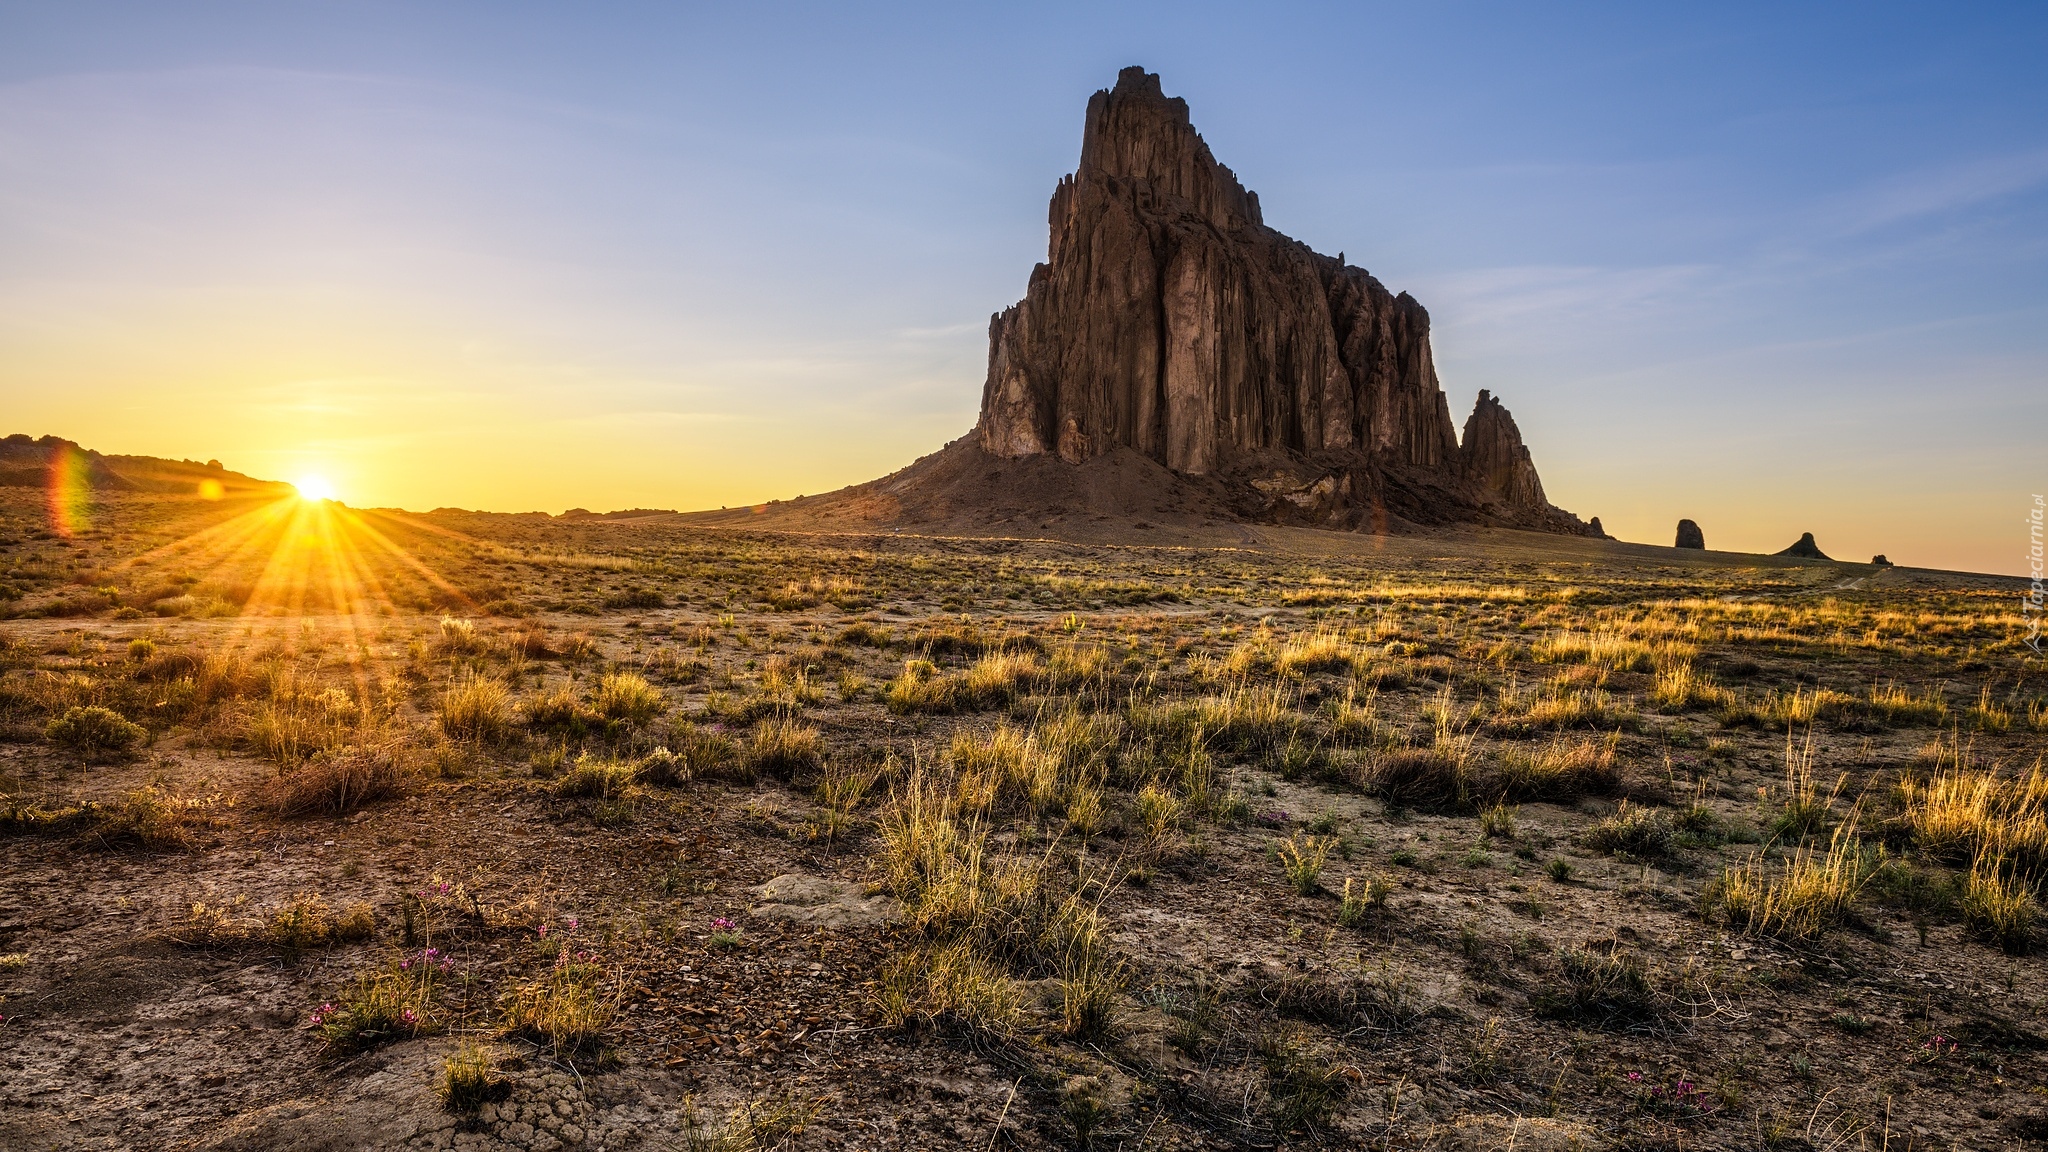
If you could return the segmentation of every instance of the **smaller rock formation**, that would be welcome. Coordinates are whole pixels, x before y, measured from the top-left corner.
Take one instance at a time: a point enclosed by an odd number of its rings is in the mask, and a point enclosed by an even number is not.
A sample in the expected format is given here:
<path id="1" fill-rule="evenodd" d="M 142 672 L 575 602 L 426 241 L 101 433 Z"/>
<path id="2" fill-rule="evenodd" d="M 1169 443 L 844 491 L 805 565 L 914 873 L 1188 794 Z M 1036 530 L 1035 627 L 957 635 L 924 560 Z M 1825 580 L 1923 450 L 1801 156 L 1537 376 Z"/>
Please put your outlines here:
<path id="1" fill-rule="evenodd" d="M 1681 519 L 1677 526 L 1675 547 L 1683 549 L 1705 549 L 1703 533 L 1698 525 L 1690 519 Z"/>
<path id="2" fill-rule="evenodd" d="M 1510 507 L 1536 509 L 1548 505 L 1529 450 L 1524 444 L 1513 417 L 1488 390 L 1480 390 L 1475 407 L 1465 424 L 1458 454 L 1460 471 L 1487 493 Z"/>
<path id="3" fill-rule="evenodd" d="M 1591 518 L 1588 526 L 1587 535 L 1593 538 L 1600 539 L 1608 538 L 1598 516 Z"/>
<path id="4" fill-rule="evenodd" d="M 1877 554 L 1872 558 L 1871 565 L 1879 567 L 1889 567 L 1893 566 L 1892 564 L 1884 554 Z"/>
<path id="5" fill-rule="evenodd" d="M 1819 549 L 1812 533 L 1807 531 L 1792 545 L 1776 554 L 1782 556 L 1826 560 L 1831 559 Z"/>

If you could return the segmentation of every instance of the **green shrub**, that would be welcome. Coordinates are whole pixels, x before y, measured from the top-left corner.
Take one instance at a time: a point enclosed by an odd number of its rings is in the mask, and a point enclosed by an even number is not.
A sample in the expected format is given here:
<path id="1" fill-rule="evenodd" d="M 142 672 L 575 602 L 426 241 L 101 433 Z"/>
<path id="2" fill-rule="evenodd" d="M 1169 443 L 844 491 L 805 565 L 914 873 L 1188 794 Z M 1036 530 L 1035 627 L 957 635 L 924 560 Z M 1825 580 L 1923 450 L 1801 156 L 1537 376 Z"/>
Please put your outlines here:
<path id="1" fill-rule="evenodd" d="M 1670 819 L 1664 812 L 1645 808 L 1623 801 L 1615 813 L 1595 823 L 1582 837 L 1586 846 L 1600 852 L 1611 854 L 1623 854 L 1640 859 L 1655 859 L 1668 855 L 1672 847 L 1674 832 Z"/>
<path id="2" fill-rule="evenodd" d="M 98 706 L 72 707 L 45 727 L 45 735 L 50 741 L 66 748 L 88 761 L 118 758 L 128 755 L 146 738 L 147 731 L 110 709 Z"/>
<path id="3" fill-rule="evenodd" d="M 623 796 L 636 777 L 636 765 L 611 760 L 580 757 L 575 763 L 557 782 L 554 791 L 558 797 L 609 800 Z"/>

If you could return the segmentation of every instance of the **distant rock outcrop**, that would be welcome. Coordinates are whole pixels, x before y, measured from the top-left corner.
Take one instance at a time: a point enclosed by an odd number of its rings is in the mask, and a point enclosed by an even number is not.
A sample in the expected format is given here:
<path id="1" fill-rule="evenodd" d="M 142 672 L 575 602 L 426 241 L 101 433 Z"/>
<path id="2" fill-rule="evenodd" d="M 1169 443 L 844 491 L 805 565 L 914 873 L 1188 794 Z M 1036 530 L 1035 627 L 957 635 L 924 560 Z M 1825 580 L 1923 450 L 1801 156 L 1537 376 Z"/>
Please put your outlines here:
<path id="1" fill-rule="evenodd" d="M 1826 560 L 1831 559 L 1819 549 L 1812 533 L 1807 531 L 1792 545 L 1776 554 L 1782 556 Z"/>
<path id="2" fill-rule="evenodd" d="M 53 435 L 32 438 L 24 433 L 0 437 L 0 487 L 47 487 L 55 480 L 102 492 L 142 492 L 218 496 L 250 494 L 281 495 L 291 492 L 290 484 L 261 480 L 224 469 L 219 461 L 173 460 L 146 456 L 106 455 Z"/>
<path id="3" fill-rule="evenodd" d="M 1483 391 L 1459 440 L 1433 364 L 1427 311 L 1409 295 L 1391 293 L 1366 271 L 1322 255 L 1264 225 L 1259 199 L 1216 159 L 1191 124 L 1184 100 L 1164 97 L 1158 77 L 1133 66 L 1088 103 L 1079 168 L 1060 182 L 1051 201 L 1049 259 L 1033 270 L 1024 300 L 992 318 L 988 369 L 975 443 L 993 458 L 1052 456 L 1073 465 L 1126 449 L 1182 475 L 1224 477 L 1250 516 L 1340 527 L 1384 527 L 1391 516 L 1418 522 L 1487 521 L 1582 534 L 1586 527 L 1548 503 L 1528 450 L 1508 410 Z"/>
<path id="4" fill-rule="evenodd" d="M 1884 554 L 1876 554 L 1870 563 L 1874 566 L 1881 567 L 1889 567 L 1893 566 Z"/>
<path id="5" fill-rule="evenodd" d="M 1608 538 L 1602 525 L 1599 517 L 1595 516 L 1588 521 L 1586 534 L 1591 537 L 1603 539 Z"/>
<path id="6" fill-rule="evenodd" d="M 1702 531 L 1695 522 L 1689 519 L 1681 519 L 1677 526 L 1675 548 L 1704 549 L 1705 545 Z"/>

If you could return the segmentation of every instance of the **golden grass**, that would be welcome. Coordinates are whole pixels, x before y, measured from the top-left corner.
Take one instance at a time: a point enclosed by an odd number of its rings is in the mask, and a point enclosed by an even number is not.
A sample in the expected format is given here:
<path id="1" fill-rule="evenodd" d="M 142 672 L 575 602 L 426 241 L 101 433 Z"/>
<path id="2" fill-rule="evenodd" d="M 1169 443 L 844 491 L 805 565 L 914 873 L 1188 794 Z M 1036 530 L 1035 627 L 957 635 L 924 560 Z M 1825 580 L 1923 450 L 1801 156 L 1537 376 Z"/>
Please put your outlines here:
<path id="1" fill-rule="evenodd" d="M 2039 759 L 2025 775 L 2007 779 L 1992 771 L 1980 771 L 1958 764 L 1937 770 L 1925 779 L 1908 775 L 1900 781 L 1895 792 L 1900 808 L 1900 822 L 1924 851 L 1933 856 L 1953 861 L 1987 858 L 2009 860 L 2032 875 L 2048 863 L 2048 778 Z"/>
<path id="2" fill-rule="evenodd" d="M 1660 707 L 1674 712 L 1705 708 L 1727 708 L 1735 702 L 1735 696 L 1731 691 L 1717 684 L 1711 675 L 1696 671 L 1691 660 L 1683 659 L 1670 662 L 1658 670 L 1650 698 Z"/>
<path id="3" fill-rule="evenodd" d="M 496 1102 L 509 1094 L 510 1083 L 496 1075 L 495 1067 L 487 1051 L 474 1041 L 465 1041 L 445 1058 L 437 1089 L 445 1107 L 452 1112 L 465 1115 L 477 1113 L 484 1104 Z"/>
<path id="4" fill-rule="evenodd" d="M 1846 920 L 1852 905 L 1875 871 L 1876 857 L 1859 841 L 1853 820 L 1836 828 L 1824 852 L 1810 843 L 1801 846 L 1779 867 L 1768 866 L 1759 852 L 1736 867 L 1725 869 L 1707 897 L 1734 928 L 1752 934 L 1809 942 Z"/>
<path id="5" fill-rule="evenodd" d="M 502 740 L 509 732 L 511 725 L 510 693 L 503 682 L 471 673 L 454 683 L 443 696 L 439 714 L 441 729 L 452 739 L 487 743 Z"/>
<path id="6" fill-rule="evenodd" d="M 555 782 L 554 791 L 557 796 L 565 798 L 612 800 L 625 796 L 638 775 L 636 765 L 610 759 L 582 756 Z"/>
<path id="7" fill-rule="evenodd" d="M 566 946 L 545 976 L 514 989 L 504 1000 L 504 1022 L 507 1033 L 544 1045 L 558 1058 L 593 1053 L 604 1041 L 604 1033 L 616 1016 L 624 986 L 609 980 L 605 969 L 599 963 L 572 959 Z"/>
<path id="8" fill-rule="evenodd" d="M 302 891 L 267 913 L 250 912 L 245 897 L 223 903 L 193 902 L 184 922 L 166 934 L 174 942 L 187 947 L 245 947 L 253 945 L 274 946 L 290 960 L 309 948 L 366 940 L 376 932 L 375 914 L 369 904 L 357 901 L 337 914 L 322 897 Z"/>
<path id="9" fill-rule="evenodd" d="M 1383 876 L 1368 875 L 1361 882 L 1359 877 L 1347 877 L 1340 895 L 1338 922 L 1342 927 L 1356 927 L 1366 922 L 1369 918 L 1385 909 L 1387 897 L 1392 891 L 1392 882 Z"/>
<path id="10" fill-rule="evenodd" d="M 1274 660 L 1274 669 L 1281 675 L 1299 678 L 1318 673 L 1347 674 L 1364 670 L 1369 665 L 1369 658 L 1363 649 L 1334 632 L 1323 629 L 1314 632 L 1292 636 L 1280 647 Z"/>
<path id="11" fill-rule="evenodd" d="M 1660 666 L 1689 660 L 1698 653 L 1692 644 L 1669 640 L 1652 643 L 1610 632 L 1566 632 L 1553 633 L 1532 644 L 1532 654 L 1538 662 L 1584 664 L 1615 671 L 1651 672 Z"/>
<path id="12" fill-rule="evenodd" d="M 1564 675 L 1552 679 L 1539 689 L 1525 694 L 1511 681 L 1500 689 L 1488 726 L 1509 734 L 1575 728 L 1606 728 L 1630 725 L 1636 722 L 1635 707 L 1624 701 L 1618 701 L 1600 686 L 1575 686 L 1572 676 Z"/>
<path id="13" fill-rule="evenodd" d="M 1973 935 L 1996 945 L 2009 954 L 2024 955 L 2031 951 L 2035 940 L 2038 915 L 2033 888 L 2019 873 L 2008 858 L 1992 852 L 1979 853 L 1965 877 L 1958 900 L 1964 923 Z"/>
<path id="14" fill-rule="evenodd" d="M 786 717 L 774 717 L 757 723 L 743 751 L 744 760 L 751 771 L 767 774 L 785 780 L 823 767 L 825 760 L 825 746 L 820 730 Z"/>
<path id="15" fill-rule="evenodd" d="M 1023 1003 L 1023 993 L 986 951 L 963 939 L 939 946 L 912 949 L 889 959 L 877 979 L 876 1008 L 884 1022 L 899 1028 L 920 1022 L 948 1031 L 959 1031 L 1003 1041 L 1013 1039 L 1019 1029 Z"/>
<path id="16" fill-rule="evenodd" d="M 1297 894 L 1305 896 L 1312 895 L 1320 889 L 1320 876 L 1329 856 L 1336 846 L 1336 838 L 1310 835 L 1304 838 L 1298 833 L 1286 840 L 1275 843 L 1275 852 L 1290 886 Z"/>
<path id="17" fill-rule="evenodd" d="M 989 651 L 960 673 L 944 673 L 928 659 L 906 660 L 903 673 L 884 689 L 884 701 L 891 711 L 899 713 L 946 713 L 999 708 L 1047 681 L 1047 668 L 1034 652 Z M 1072 663 L 1065 665 L 1069 675 L 1077 671 Z"/>
<path id="18" fill-rule="evenodd" d="M 1619 733 L 1601 737 L 1555 737 L 1540 745 L 1510 747 L 1503 752 L 1494 771 L 1494 787 L 1490 790 L 1497 800 L 1534 801 L 1567 801 L 1586 795 L 1610 794 L 1621 785 L 1621 774 L 1615 762 Z"/>
<path id="19" fill-rule="evenodd" d="M 662 693 L 639 675 L 627 672 L 616 672 L 603 675 L 592 698 L 592 709 L 606 719 L 642 727 L 667 708 L 667 702 Z"/>
<path id="20" fill-rule="evenodd" d="M 1832 810 L 1849 777 L 1839 773 L 1827 795 L 1820 794 L 1814 774 L 1815 751 L 1811 728 L 1804 741 L 1796 746 L 1788 731 L 1784 751 L 1784 783 L 1780 794 L 1779 811 L 1769 824 L 1772 837 L 1798 840 L 1825 831 L 1832 818 Z"/>

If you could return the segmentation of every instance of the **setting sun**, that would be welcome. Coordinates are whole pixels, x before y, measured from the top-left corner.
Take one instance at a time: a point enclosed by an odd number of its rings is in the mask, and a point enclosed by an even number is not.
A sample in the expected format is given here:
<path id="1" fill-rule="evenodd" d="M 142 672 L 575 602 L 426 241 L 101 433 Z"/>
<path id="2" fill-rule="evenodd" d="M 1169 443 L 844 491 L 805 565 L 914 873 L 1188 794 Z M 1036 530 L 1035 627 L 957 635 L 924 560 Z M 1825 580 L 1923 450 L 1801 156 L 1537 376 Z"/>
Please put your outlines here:
<path id="1" fill-rule="evenodd" d="M 300 498 L 309 501 L 335 500 L 336 494 L 333 485 L 324 477 L 317 475 L 305 475 L 292 482 Z"/>

